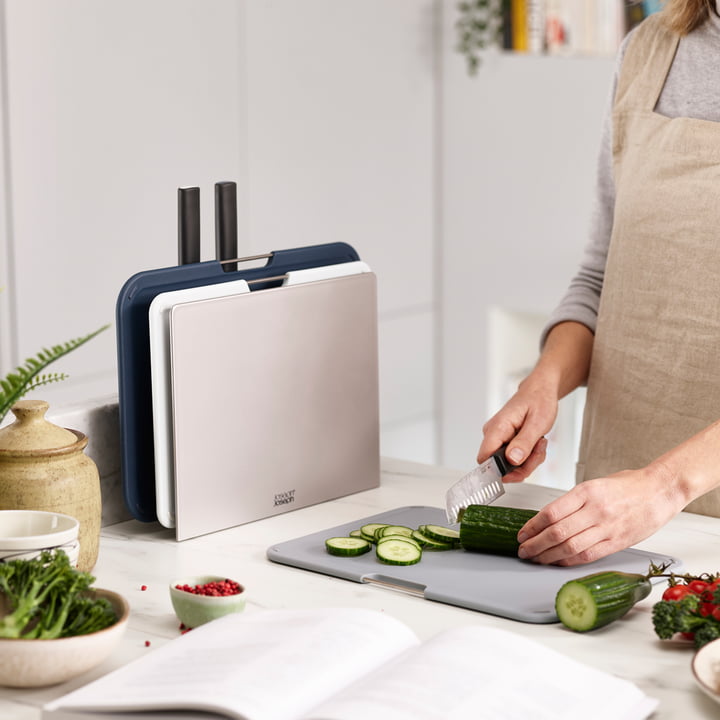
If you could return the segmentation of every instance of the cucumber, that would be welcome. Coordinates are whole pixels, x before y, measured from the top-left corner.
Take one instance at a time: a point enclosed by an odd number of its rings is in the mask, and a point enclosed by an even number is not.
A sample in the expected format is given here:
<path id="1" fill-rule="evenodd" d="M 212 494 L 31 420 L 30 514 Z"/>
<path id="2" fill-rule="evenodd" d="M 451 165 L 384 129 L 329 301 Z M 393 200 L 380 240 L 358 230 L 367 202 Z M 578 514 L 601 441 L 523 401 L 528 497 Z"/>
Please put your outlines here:
<path id="1" fill-rule="evenodd" d="M 566 582 L 557 593 L 555 607 L 559 619 L 563 625 L 576 632 L 585 632 L 604 626 L 626 614 L 635 604 L 649 595 L 651 591 L 651 584 L 647 576 L 639 574 L 614 571 L 607 571 L 593 574 Z"/>
<path id="2" fill-rule="evenodd" d="M 385 564 L 398 565 L 411 565 L 419 562 L 422 555 L 422 550 L 418 548 L 415 542 L 405 538 L 400 539 L 389 539 L 379 543 L 376 547 L 376 555 L 378 559 Z"/>
<path id="3" fill-rule="evenodd" d="M 332 555 L 348 557 L 361 555 L 367 552 L 371 549 L 371 543 L 363 538 L 357 537 L 334 537 L 326 540 L 325 544 L 327 552 Z"/>
<path id="4" fill-rule="evenodd" d="M 519 531 L 528 520 L 537 514 L 536 510 L 512 508 L 492 505 L 470 505 L 465 509 L 459 529 L 460 544 L 465 550 L 505 555 L 517 555 L 519 544 L 517 540 L 517 535 Z"/>

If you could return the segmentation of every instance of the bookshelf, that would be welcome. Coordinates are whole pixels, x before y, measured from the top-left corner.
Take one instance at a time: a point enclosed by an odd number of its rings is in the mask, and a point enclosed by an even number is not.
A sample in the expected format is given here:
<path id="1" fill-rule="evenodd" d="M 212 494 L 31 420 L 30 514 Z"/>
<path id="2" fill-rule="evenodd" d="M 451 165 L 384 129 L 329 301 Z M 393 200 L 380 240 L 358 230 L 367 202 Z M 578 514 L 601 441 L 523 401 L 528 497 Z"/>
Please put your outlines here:
<path id="1" fill-rule="evenodd" d="M 467 58 L 469 71 L 474 74 L 481 64 L 477 53 L 494 44 L 506 51 L 520 53 L 568 56 L 614 56 L 626 34 L 646 17 L 660 9 L 662 0 L 466 0 L 457 4 L 458 18 L 456 25 L 457 47 Z"/>

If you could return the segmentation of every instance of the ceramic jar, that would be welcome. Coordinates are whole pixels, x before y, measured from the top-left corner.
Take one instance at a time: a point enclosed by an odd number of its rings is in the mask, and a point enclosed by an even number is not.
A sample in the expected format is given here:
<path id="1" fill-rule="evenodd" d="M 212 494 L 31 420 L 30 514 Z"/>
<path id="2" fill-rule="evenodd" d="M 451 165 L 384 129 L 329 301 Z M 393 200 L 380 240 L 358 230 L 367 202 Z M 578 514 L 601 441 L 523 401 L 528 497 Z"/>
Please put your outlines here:
<path id="1" fill-rule="evenodd" d="M 78 569 L 91 572 L 97 560 L 101 522 L 101 497 L 99 475 L 96 464 L 83 452 L 89 439 L 79 431 L 62 428 L 47 421 L 44 416 L 50 406 L 46 402 L 39 400 L 21 400 L 11 408 L 16 420 L 0 430 L 0 510 L 13 509 L 30 509 L 60 512 L 75 517 L 80 523 L 79 537 L 80 547 Z"/>

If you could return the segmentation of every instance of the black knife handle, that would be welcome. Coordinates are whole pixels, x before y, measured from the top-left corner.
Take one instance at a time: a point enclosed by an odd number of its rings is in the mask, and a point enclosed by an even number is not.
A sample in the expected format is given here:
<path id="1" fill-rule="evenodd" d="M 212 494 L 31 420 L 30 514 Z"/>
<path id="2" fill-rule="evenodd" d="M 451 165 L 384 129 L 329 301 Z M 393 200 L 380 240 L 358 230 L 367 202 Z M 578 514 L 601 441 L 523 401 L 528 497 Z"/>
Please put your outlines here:
<path id="1" fill-rule="evenodd" d="M 507 474 L 517 466 L 510 464 L 506 458 L 505 453 L 509 443 L 504 443 L 492 456 L 502 476 Z"/>
<path id="2" fill-rule="evenodd" d="M 200 262 L 200 252 L 201 248 L 200 235 L 200 187 L 179 187 L 178 192 L 178 263 L 182 265 Z"/>
<path id="3" fill-rule="evenodd" d="M 237 193 L 236 182 L 225 181 L 215 183 L 215 213 L 216 235 L 216 259 L 220 261 L 231 260 L 238 257 Z M 226 273 L 237 269 L 237 263 L 223 263 L 223 269 Z"/>

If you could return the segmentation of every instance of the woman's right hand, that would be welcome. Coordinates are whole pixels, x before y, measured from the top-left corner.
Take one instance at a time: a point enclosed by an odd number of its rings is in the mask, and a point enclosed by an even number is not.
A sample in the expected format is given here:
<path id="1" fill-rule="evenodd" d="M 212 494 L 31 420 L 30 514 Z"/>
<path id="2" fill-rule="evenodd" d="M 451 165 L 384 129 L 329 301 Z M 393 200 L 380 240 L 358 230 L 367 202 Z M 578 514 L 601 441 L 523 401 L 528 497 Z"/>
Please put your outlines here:
<path id="1" fill-rule="evenodd" d="M 518 482 L 526 479 L 545 459 L 547 442 L 544 436 L 550 431 L 557 417 L 559 400 L 587 380 L 593 341 L 593 332 L 582 324 L 572 321 L 567 321 L 556 324 L 548 334 L 540 357 L 534 369 L 520 384 L 517 391 L 503 407 L 483 427 L 484 436 L 477 457 L 478 463 L 482 462 L 507 441 L 506 457 L 511 464 L 519 466 L 504 477 L 505 482 Z"/>
<path id="2" fill-rule="evenodd" d="M 558 400 L 556 387 L 542 378 L 540 373 L 533 371 L 520 385 L 517 391 L 503 407 L 483 425 L 483 439 L 477 455 L 478 464 L 483 462 L 504 443 L 509 442 L 505 456 L 511 464 L 519 466 L 504 477 L 504 482 L 519 482 L 524 480 L 545 460 L 547 444 L 545 436 L 553 426 L 558 412 Z"/>

